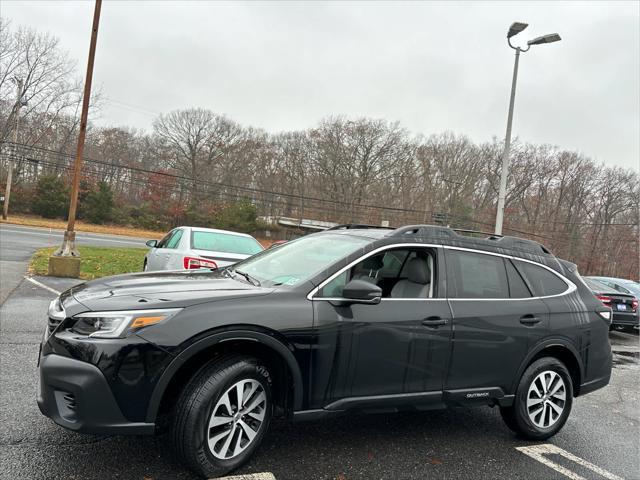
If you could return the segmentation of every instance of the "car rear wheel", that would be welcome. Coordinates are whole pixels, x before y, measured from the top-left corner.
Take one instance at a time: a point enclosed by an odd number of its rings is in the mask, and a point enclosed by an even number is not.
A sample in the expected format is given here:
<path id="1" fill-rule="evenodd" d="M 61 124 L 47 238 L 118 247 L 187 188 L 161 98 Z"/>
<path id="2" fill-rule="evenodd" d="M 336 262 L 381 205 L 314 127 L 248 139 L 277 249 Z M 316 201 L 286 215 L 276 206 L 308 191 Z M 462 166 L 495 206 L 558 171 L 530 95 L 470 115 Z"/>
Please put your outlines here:
<path id="1" fill-rule="evenodd" d="M 544 440 L 556 434 L 563 426 L 571 411 L 573 396 L 573 387 L 570 375 L 564 364 L 555 358 L 545 357 L 535 361 L 527 368 L 522 376 L 517 389 L 513 406 L 509 407 L 501 407 L 500 411 L 504 421 L 509 428 L 524 437 L 533 440 Z"/>
<path id="2" fill-rule="evenodd" d="M 179 457 L 195 471 L 204 477 L 216 477 L 221 476 L 238 467 L 248 459 L 258 447 L 269 425 L 272 413 L 272 391 L 271 378 L 267 369 L 255 358 L 235 355 L 220 359 L 202 368 L 194 377 L 182 393 L 176 406 L 172 432 L 174 446 Z"/>

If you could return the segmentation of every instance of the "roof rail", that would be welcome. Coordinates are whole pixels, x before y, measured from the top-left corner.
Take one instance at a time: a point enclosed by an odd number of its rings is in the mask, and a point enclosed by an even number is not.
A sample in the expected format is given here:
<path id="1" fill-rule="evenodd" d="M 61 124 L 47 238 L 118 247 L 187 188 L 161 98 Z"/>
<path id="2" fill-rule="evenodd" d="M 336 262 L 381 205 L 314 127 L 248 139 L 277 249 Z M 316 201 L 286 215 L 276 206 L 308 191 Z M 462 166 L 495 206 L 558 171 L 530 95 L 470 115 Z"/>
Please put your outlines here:
<path id="1" fill-rule="evenodd" d="M 395 237 L 407 235 L 424 236 L 429 237 L 453 238 L 457 235 L 454 230 L 448 227 L 429 225 L 410 225 L 395 229 L 389 236 Z"/>
<path id="2" fill-rule="evenodd" d="M 458 233 L 467 234 L 475 234 L 486 235 L 488 240 L 489 239 L 495 239 L 500 238 L 503 236 L 497 234 L 486 232 L 474 230 L 466 229 L 453 228 L 454 231 Z"/>
<path id="3" fill-rule="evenodd" d="M 473 241 L 486 242 L 485 245 L 492 244 L 498 247 L 515 250 L 525 251 L 539 255 L 542 254 L 553 255 L 551 251 L 537 241 L 511 236 L 505 236 L 472 230 L 458 229 L 454 229 L 447 227 L 431 225 L 412 225 L 398 228 L 391 232 L 389 236 L 394 237 L 409 235 L 420 237 L 426 237 L 450 239 L 456 239 L 459 241 Z M 456 232 L 465 233 L 488 235 L 486 237 L 480 238 L 475 238 L 469 235 L 460 235 Z"/>
<path id="4" fill-rule="evenodd" d="M 527 251 L 538 254 L 544 254 L 553 255 L 551 251 L 543 245 L 536 241 L 512 236 L 505 236 L 499 237 L 491 236 L 487 240 L 495 241 L 497 245 L 504 248 L 508 248 Z"/>
<path id="5" fill-rule="evenodd" d="M 337 225 L 329 228 L 324 231 L 339 230 L 362 229 L 386 229 L 393 230 L 393 227 L 389 227 L 373 225 L 363 224 L 340 224 L 342 225 Z"/>

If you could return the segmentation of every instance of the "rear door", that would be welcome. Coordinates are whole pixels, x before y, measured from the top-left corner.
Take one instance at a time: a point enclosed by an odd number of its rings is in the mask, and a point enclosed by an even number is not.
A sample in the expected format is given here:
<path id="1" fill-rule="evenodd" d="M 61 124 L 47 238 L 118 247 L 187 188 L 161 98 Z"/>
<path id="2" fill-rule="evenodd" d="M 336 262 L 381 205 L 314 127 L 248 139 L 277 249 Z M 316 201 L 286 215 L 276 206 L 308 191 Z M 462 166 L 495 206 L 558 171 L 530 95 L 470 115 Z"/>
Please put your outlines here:
<path id="1" fill-rule="evenodd" d="M 165 259 L 164 254 L 164 250 L 167 244 L 171 239 L 178 229 L 174 229 L 167 233 L 149 253 L 147 259 L 147 270 L 150 271 L 162 270 L 164 267 Z"/>
<path id="2" fill-rule="evenodd" d="M 451 400 L 498 398 L 504 394 L 508 394 L 517 371 L 531 347 L 548 332 L 549 324 L 548 308 L 542 300 L 533 297 L 528 286 L 509 258 L 484 252 L 446 247 L 447 277 L 447 290 L 453 318 L 452 360 L 445 385 L 446 393 Z"/>
<path id="3" fill-rule="evenodd" d="M 166 246 L 161 253 L 162 267 L 163 270 L 179 270 L 184 268 L 183 263 L 183 253 L 180 248 L 181 242 L 185 234 L 184 229 L 178 228 L 174 233 L 167 243 Z"/>

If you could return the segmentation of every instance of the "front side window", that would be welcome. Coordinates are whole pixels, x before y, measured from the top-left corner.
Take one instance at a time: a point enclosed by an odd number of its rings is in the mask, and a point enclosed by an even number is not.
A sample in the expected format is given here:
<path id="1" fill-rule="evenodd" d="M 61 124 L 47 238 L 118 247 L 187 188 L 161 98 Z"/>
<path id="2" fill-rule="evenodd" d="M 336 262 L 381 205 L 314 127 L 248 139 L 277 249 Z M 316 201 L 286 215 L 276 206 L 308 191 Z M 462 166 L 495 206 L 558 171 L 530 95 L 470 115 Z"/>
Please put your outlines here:
<path id="1" fill-rule="evenodd" d="M 287 243 L 277 248 L 266 250 L 259 254 L 235 264 L 232 268 L 248 274 L 258 280 L 263 286 L 294 285 L 310 279 L 324 270 L 330 267 L 338 261 L 364 247 L 374 240 L 368 238 L 339 234 L 324 234 L 320 235 L 310 235 Z"/>
<path id="2" fill-rule="evenodd" d="M 216 232 L 193 230 L 191 237 L 192 249 L 228 253 L 251 255 L 255 254 L 263 250 L 262 246 L 252 237 Z"/>
<path id="3" fill-rule="evenodd" d="M 494 299 L 509 298 L 509 289 L 506 270 L 503 258 L 493 255 L 453 250 L 447 250 L 449 296 L 453 298 L 477 298 Z"/>
<path id="4" fill-rule="evenodd" d="M 516 261 L 515 264 L 518 270 L 522 272 L 523 276 L 527 281 L 534 295 L 540 297 L 545 296 L 558 295 L 567 291 L 568 285 L 556 275 L 542 267 L 528 262 Z"/>
<path id="5" fill-rule="evenodd" d="M 432 250 L 422 249 L 392 249 L 368 257 L 342 273 L 329 282 L 318 292 L 317 297 L 322 298 L 342 298 L 344 286 L 350 281 L 356 279 L 366 281 L 380 287 L 382 291 L 382 298 L 414 298 L 416 299 L 434 297 L 434 258 Z"/>

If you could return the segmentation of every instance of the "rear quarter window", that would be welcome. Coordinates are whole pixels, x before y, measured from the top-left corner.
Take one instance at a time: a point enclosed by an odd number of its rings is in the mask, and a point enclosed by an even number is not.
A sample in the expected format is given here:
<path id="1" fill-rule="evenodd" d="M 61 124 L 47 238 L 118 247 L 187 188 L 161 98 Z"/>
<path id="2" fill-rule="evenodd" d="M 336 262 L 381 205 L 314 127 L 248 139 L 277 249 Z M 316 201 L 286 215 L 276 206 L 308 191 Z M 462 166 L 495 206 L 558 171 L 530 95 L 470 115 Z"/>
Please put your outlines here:
<path id="1" fill-rule="evenodd" d="M 539 297 L 544 296 L 558 295 L 567 291 L 568 285 L 556 275 L 543 267 L 527 262 L 519 261 L 515 261 L 516 267 L 526 280 L 534 295 Z"/>

